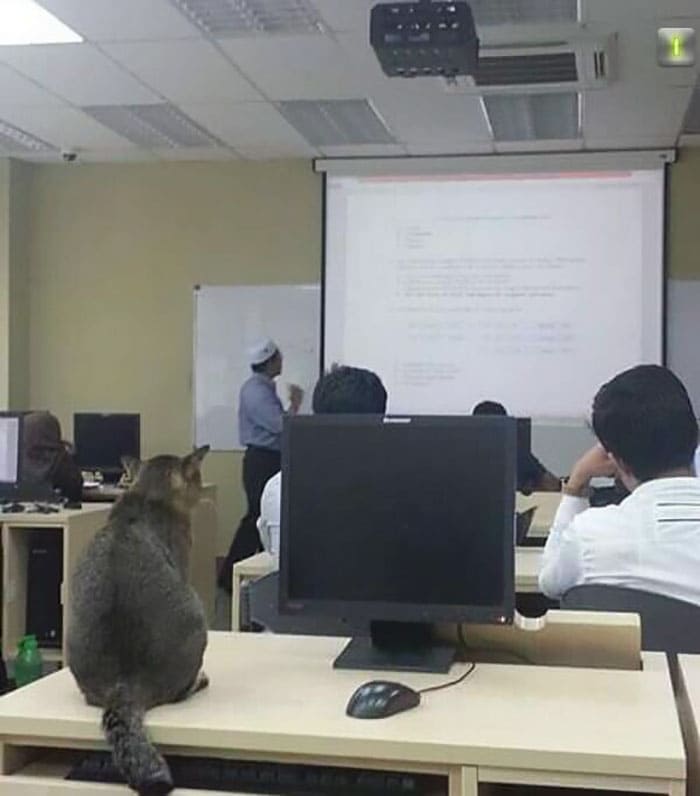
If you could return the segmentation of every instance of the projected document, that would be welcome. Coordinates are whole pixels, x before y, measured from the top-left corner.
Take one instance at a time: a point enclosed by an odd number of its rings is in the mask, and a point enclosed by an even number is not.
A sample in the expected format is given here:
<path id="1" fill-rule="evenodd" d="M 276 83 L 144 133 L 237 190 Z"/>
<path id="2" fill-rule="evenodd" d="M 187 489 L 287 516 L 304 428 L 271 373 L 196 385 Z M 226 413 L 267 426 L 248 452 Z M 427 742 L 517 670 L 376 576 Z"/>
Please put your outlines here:
<path id="1" fill-rule="evenodd" d="M 661 359 L 662 321 L 662 173 L 644 172 L 434 178 L 328 178 L 325 341 L 326 363 L 337 361 L 376 369 L 387 386 L 391 412 L 466 413 L 483 398 L 502 401 L 512 413 L 534 416 L 571 417 L 586 415 L 598 385 L 627 366 Z"/>

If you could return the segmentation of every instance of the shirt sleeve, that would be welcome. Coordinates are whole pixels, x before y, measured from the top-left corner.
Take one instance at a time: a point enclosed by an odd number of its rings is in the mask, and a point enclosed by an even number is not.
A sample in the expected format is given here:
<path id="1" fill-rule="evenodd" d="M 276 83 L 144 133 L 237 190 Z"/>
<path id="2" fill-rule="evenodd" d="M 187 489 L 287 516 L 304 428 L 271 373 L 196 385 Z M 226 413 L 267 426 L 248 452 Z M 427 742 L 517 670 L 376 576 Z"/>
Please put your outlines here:
<path id="1" fill-rule="evenodd" d="M 282 431 L 284 409 L 273 387 L 272 389 L 256 390 L 254 394 L 250 396 L 247 402 L 246 410 L 250 419 L 256 426 L 260 427 L 273 434 L 281 435 Z"/>
<path id="2" fill-rule="evenodd" d="M 583 575 L 581 549 L 575 525 L 577 515 L 589 508 L 589 499 L 563 495 L 545 546 L 543 556 L 543 564 L 539 579 L 540 590 L 550 599 L 558 599 L 569 589 L 581 582 Z"/>
<path id="3" fill-rule="evenodd" d="M 279 559 L 280 502 L 280 483 L 279 473 L 270 479 L 265 486 L 261 499 L 261 512 L 257 523 L 264 549 L 277 560 Z"/>

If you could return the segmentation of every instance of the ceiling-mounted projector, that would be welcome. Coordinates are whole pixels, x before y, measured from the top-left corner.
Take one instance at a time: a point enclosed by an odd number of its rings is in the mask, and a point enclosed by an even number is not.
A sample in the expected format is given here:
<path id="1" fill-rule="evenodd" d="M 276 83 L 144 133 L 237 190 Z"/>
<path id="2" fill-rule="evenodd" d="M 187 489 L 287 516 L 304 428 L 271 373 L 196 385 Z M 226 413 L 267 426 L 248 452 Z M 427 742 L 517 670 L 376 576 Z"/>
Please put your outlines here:
<path id="1" fill-rule="evenodd" d="M 479 42 L 470 5 L 466 2 L 433 2 L 427 0 L 416 2 L 394 2 L 377 4 L 372 8 L 370 24 L 370 42 L 386 75 L 390 77 L 442 77 L 451 78 L 461 75 L 474 75 L 477 66 Z"/>

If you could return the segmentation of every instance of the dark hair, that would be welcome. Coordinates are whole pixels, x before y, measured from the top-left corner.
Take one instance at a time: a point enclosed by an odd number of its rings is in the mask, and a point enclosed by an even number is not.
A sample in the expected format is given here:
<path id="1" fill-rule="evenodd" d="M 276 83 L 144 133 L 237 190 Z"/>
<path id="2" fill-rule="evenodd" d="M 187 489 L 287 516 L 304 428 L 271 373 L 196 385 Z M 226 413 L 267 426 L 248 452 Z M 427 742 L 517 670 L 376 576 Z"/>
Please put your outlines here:
<path id="1" fill-rule="evenodd" d="M 687 391 L 681 381 L 668 369 L 655 365 L 641 365 L 623 372 L 601 387 L 594 399 L 592 422 L 595 433 L 604 448 L 625 464 L 639 481 L 648 481 L 674 469 L 691 467 L 698 440 L 698 427 Z"/>
<path id="2" fill-rule="evenodd" d="M 387 392 L 378 376 L 372 371 L 360 368 L 345 366 L 339 366 L 324 374 L 317 383 L 314 390 L 312 403 L 314 414 L 384 414 L 386 409 Z"/>
<path id="3" fill-rule="evenodd" d="M 489 415 L 506 416 L 507 412 L 504 406 L 496 401 L 486 400 L 477 404 L 472 411 L 472 415 Z"/>

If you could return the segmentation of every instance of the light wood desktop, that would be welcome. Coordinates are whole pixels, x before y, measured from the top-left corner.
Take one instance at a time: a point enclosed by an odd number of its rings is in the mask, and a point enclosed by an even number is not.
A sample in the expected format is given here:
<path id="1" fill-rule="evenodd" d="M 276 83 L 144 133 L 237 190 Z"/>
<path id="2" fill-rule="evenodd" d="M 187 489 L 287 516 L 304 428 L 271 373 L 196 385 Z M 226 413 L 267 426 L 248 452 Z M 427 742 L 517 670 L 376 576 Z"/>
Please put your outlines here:
<path id="1" fill-rule="evenodd" d="M 64 637 L 67 623 L 70 578 L 78 559 L 89 542 L 106 521 L 110 506 L 105 504 L 92 504 L 76 510 L 62 510 L 52 513 L 25 512 L 0 514 L 0 526 L 2 530 L 3 573 L 2 604 L 2 649 L 5 656 L 13 655 L 20 639 L 26 632 L 27 569 L 30 532 L 37 529 L 54 531 L 62 535 L 63 549 L 63 571 L 61 591 Z M 45 660 L 55 662 L 65 661 L 65 649 L 46 648 L 42 650 Z"/>
<path id="2" fill-rule="evenodd" d="M 231 610 L 231 630 L 240 630 L 240 598 L 242 585 L 245 581 L 261 577 L 275 570 L 276 566 L 272 556 L 266 552 L 262 552 L 234 564 L 232 575 Z M 534 594 L 539 593 L 538 579 L 542 564 L 543 552 L 541 548 L 516 548 L 515 559 L 516 592 Z"/>
<path id="3" fill-rule="evenodd" d="M 202 601 L 210 626 L 215 620 L 216 584 L 216 561 L 218 525 L 217 506 L 217 487 L 213 484 L 203 484 L 201 500 L 192 512 L 192 548 L 190 562 L 190 582 Z M 107 484 L 83 489 L 83 500 L 88 503 L 100 500 L 113 503 L 123 495 L 125 490 L 121 487 Z"/>
<path id="4" fill-rule="evenodd" d="M 203 756 L 432 773 L 448 778 L 450 796 L 478 796 L 492 783 L 621 790 L 682 796 L 685 792 L 685 757 L 665 656 L 656 654 L 645 655 L 645 670 L 636 672 L 548 667 L 480 664 L 466 681 L 450 689 L 424 695 L 419 707 L 384 720 L 364 721 L 347 717 L 344 710 L 351 693 L 373 674 L 332 668 L 332 662 L 347 640 L 338 638 L 212 633 L 205 663 L 211 687 L 185 702 L 152 710 L 147 716 L 148 733 L 163 751 Z M 96 793 L 98 786 L 62 780 L 80 749 L 104 747 L 99 711 L 85 705 L 68 671 L 64 670 L 0 699 L 0 734 L 2 738 L 0 796 Z M 445 682 L 449 676 L 401 673 L 400 680 L 417 689 Z M 98 791 L 105 796 L 127 794 L 125 787 L 102 785 Z M 466 664 L 457 664 L 450 676 L 460 673 Z M 211 792 L 192 789 L 191 795 Z"/>
<path id="5" fill-rule="evenodd" d="M 561 492 L 535 492 L 528 496 L 517 493 L 516 498 L 516 511 L 523 512 L 534 506 L 536 510 L 531 523 L 528 535 L 529 539 L 546 539 L 548 535 L 561 499 Z"/>
<path id="6" fill-rule="evenodd" d="M 700 655 L 684 655 L 678 655 L 678 674 L 676 686 L 677 706 L 685 743 L 687 760 L 688 795 L 700 794 Z"/>

